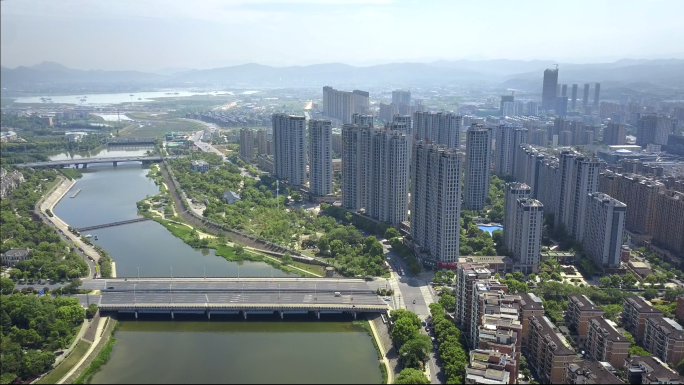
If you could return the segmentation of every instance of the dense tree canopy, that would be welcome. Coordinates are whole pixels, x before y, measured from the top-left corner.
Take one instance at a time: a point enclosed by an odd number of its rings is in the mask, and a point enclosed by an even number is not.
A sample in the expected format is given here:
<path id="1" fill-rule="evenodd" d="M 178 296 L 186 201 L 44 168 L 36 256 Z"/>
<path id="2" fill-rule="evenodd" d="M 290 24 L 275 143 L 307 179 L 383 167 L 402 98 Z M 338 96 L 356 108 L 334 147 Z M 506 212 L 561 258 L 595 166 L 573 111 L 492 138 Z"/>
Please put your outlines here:
<path id="1" fill-rule="evenodd" d="M 12 279 L 40 279 L 63 280 L 85 276 L 89 270 L 86 262 L 63 242 L 55 230 L 41 221 L 33 212 L 35 204 L 46 191 L 48 184 L 56 179 L 56 173 L 52 170 L 33 171 L 29 169 L 22 169 L 25 181 L 14 190 L 11 195 L 0 202 L 0 237 L 2 241 L 0 245 L 0 252 L 5 252 L 12 248 L 31 248 L 31 259 L 17 263 L 11 273 Z"/>
<path id="2" fill-rule="evenodd" d="M 399 374 L 395 380 L 394 384 L 426 384 L 424 385 L 431 384 L 429 380 L 423 372 L 419 370 L 411 368 L 404 368 Z"/>

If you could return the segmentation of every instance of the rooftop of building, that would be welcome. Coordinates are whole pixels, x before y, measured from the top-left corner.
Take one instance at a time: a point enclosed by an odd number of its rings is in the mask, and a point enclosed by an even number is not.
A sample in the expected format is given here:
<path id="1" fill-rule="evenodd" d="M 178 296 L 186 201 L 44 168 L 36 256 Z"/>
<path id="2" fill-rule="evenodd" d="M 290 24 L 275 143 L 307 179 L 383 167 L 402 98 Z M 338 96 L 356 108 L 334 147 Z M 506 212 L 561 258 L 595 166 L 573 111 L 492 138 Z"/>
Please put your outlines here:
<path id="1" fill-rule="evenodd" d="M 12 248 L 14 249 L 10 249 L 1 255 L 8 257 L 24 257 L 28 256 L 30 252 L 30 248 Z"/>
<path id="2" fill-rule="evenodd" d="M 676 379 L 684 384 L 684 378 L 656 357 L 644 357 L 633 355 L 625 359 L 625 367 L 632 373 L 644 372 L 643 376 L 647 378 L 652 383 L 667 383 L 667 380 L 671 380 Z"/>
<path id="3" fill-rule="evenodd" d="M 589 311 L 596 312 L 598 311 L 603 312 L 603 309 L 597 306 L 590 300 L 584 295 L 573 294 L 568 297 L 568 304 L 572 303 L 581 311 Z"/>
<path id="4" fill-rule="evenodd" d="M 546 344 L 550 345 L 556 356 L 567 356 L 576 355 L 575 351 L 567 347 L 564 342 L 554 329 L 550 320 L 546 316 L 541 317 L 531 316 L 529 318 L 530 324 L 535 326 L 539 331 L 539 333 L 546 342 Z"/>
<path id="5" fill-rule="evenodd" d="M 574 382 L 578 384 L 618 384 L 623 382 L 617 377 L 601 363 L 597 361 L 582 360 L 582 361 L 569 364 L 568 368 L 569 372 L 577 377 Z M 585 378 L 579 378 L 580 376 Z"/>
<path id="6" fill-rule="evenodd" d="M 659 315 L 655 315 L 647 318 L 647 322 L 657 329 L 657 330 L 666 335 L 670 338 L 680 341 L 684 341 L 684 334 L 682 331 L 682 326 L 675 321 L 671 319 L 663 317 Z"/>
<path id="7" fill-rule="evenodd" d="M 523 310 L 543 310 L 543 304 L 541 299 L 535 295 L 531 293 L 520 293 L 521 300 L 520 302 Z"/>
<path id="8" fill-rule="evenodd" d="M 654 308 L 642 297 L 635 295 L 629 295 L 624 298 L 624 302 L 634 308 L 640 313 L 657 314 L 663 314 L 660 310 Z"/>
<path id="9" fill-rule="evenodd" d="M 603 317 L 594 317 L 589 320 L 590 324 L 596 325 L 602 332 L 606 339 L 615 342 L 629 342 L 629 340 L 621 333 L 617 330 L 616 325 L 613 324 L 612 321 L 607 320 Z"/>

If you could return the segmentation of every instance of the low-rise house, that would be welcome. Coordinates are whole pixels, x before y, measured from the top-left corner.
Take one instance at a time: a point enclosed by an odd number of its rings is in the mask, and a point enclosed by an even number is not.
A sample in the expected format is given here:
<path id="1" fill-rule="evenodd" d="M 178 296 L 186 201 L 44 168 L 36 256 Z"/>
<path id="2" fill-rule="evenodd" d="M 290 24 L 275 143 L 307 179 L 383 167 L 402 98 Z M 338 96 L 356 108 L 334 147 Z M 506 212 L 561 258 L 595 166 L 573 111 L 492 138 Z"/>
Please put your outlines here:
<path id="1" fill-rule="evenodd" d="M 224 192 L 223 196 L 226 203 L 229 204 L 233 204 L 237 202 L 241 199 L 239 195 L 231 190 L 227 190 L 229 191 Z"/>
<path id="2" fill-rule="evenodd" d="M 6 252 L 2 254 L 1 259 L 3 265 L 8 266 L 14 266 L 18 262 L 25 261 L 30 259 L 30 248 L 17 248 L 15 249 L 11 249 Z"/>
<path id="3" fill-rule="evenodd" d="M 191 166 L 193 170 L 202 173 L 209 171 L 210 167 L 208 163 L 206 161 L 202 160 L 195 160 L 191 162 Z"/>

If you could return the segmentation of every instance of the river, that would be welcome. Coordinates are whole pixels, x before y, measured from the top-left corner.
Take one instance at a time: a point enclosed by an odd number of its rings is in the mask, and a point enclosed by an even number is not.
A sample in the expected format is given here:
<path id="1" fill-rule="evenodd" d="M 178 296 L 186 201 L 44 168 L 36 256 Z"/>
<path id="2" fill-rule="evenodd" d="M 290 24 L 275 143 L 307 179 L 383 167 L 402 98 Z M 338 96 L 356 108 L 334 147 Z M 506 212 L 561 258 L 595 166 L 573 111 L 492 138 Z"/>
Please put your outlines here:
<path id="1" fill-rule="evenodd" d="M 148 221 L 90 231 L 86 233 L 98 236 L 98 240 L 90 239 L 109 253 L 116 264 L 117 277 L 168 277 L 172 275 L 176 277 L 250 277 L 275 277 L 292 276 L 293 274 L 276 269 L 265 263 L 248 261 L 240 262 L 227 261 L 223 258 L 215 255 L 214 249 L 194 250 L 155 221 Z M 107 164 L 91 165 L 86 169 L 79 170 L 84 174 L 54 209 L 54 213 L 70 225 L 77 228 L 138 218 L 136 203 L 146 197 L 158 194 L 159 190 L 152 180 L 146 177 L 149 170 L 139 164 L 129 163 L 113 167 Z M 70 197 L 80 188 L 79 192 L 74 199 Z M 113 150 L 119 154 L 123 150 Z"/>
<path id="2" fill-rule="evenodd" d="M 290 320 L 280 321 L 276 316 L 251 316 L 248 321 L 226 315 L 222 320 L 212 314 L 212 321 L 198 321 L 198 317 L 186 316 L 184 320 L 169 321 L 167 317 L 148 316 L 150 320 L 137 321 L 129 320 L 120 321 L 120 326 L 115 335 L 116 341 L 108 362 L 94 378 L 92 383 L 239 383 L 380 383 L 382 379 L 376 353 L 370 337 L 361 327 L 353 324 L 346 317 L 329 315 L 330 321 L 313 322 L 312 316 L 285 315 Z"/>
<path id="3" fill-rule="evenodd" d="M 30 103 L 34 104 L 39 103 L 49 104 L 53 103 L 58 104 L 75 104 L 87 106 L 116 104 L 127 103 L 135 103 L 150 102 L 162 98 L 173 98 L 197 96 L 221 96 L 241 94 L 244 95 L 251 95 L 259 92 L 254 90 L 219 91 L 211 92 L 179 90 L 181 91 L 153 91 L 126 93 L 91 94 L 43 96 L 17 97 L 13 103 Z"/>

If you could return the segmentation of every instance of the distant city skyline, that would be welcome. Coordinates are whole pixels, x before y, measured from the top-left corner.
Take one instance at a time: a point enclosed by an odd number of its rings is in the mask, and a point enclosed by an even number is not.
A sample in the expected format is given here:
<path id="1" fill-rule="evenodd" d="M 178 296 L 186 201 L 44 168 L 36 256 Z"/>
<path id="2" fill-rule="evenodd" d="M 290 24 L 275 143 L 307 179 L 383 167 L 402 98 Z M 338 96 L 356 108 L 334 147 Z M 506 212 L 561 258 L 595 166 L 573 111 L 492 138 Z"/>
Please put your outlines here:
<path id="1" fill-rule="evenodd" d="M 684 43 L 676 37 L 684 35 L 684 2 L 674 0 L 577 2 L 565 4 L 560 11 L 539 0 L 512 4 L 504 1 L 472 2 L 377 0 L 314 0 L 208 1 L 192 3 L 175 0 L 135 2 L 131 0 L 103 1 L 66 0 L 58 2 L 43 0 L 7 0 L 1 2 L 1 64 L 6 67 L 29 66 L 45 61 L 57 62 L 71 68 L 87 69 L 157 71 L 169 68 L 202 69 L 252 63 L 280 66 L 340 63 L 361 66 L 399 62 L 424 62 L 465 59 L 552 60 L 565 63 L 586 63 L 609 62 L 623 58 L 642 59 L 684 58 Z M 641 28 L 621 28 L 620 25 L 637 25 Z M 396 25 L 411 25 L 411 28 L 396 29 Z M 441 18 L 434 15 L 463 15 Z M 606 23 L 607 18 L 621 23 Z"/>

